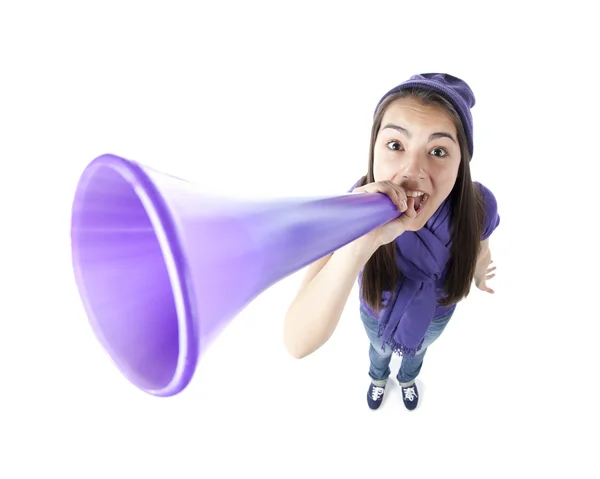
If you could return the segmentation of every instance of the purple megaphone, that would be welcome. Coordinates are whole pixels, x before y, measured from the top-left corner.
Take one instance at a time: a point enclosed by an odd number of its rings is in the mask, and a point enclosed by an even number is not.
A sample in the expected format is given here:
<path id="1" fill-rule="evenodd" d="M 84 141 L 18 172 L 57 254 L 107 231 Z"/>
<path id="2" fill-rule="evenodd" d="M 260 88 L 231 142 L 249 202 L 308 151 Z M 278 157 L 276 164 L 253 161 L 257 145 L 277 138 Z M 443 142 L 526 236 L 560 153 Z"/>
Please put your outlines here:
<path id="1" fill-rule="evenodd" d="M 188 182 L 113 155 L 103 155 L 92 161 L 83 172 L 76 189 L 72 214 L 72 256 L 76 283 L 94 333 L 123 375 L 136 387 L 154 396 L 174 396 L 189 384 L 201 355 L 227 324 L 258 295 L 282 279 L 400 215 L 390 199 L 384 194 L 343 194 L 335 196 L 270 200 L 232 200 L 204 194 Z"/>

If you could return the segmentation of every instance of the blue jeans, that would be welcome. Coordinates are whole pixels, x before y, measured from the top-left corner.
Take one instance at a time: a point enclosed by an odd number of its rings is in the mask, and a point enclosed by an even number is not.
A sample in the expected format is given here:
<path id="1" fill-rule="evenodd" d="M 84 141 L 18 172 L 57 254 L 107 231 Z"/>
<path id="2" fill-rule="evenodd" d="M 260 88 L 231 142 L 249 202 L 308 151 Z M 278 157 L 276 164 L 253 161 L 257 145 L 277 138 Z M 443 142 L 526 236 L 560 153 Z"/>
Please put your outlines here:
<path id="1" fill-rule="evenodd" d="M 386 345 L 385 353 L 382 349 L 382 343 L 378 335 L 378 320 L 372 317 L 362 308 L 360 308 L 360 314 L 368 337 L 370 341 L 369 352 L 370 364 L 369 375 L 374 383 L 379 386 L 384 386 L 391 372 L 389 366 L 393 354 L 389 346 Z M 412 384 L 420 372 L 427 349 L 443 332 L 451 318 L 454 312 L 454 310 L 446 316 L 433 320 L 426 333 L 425 338 L 421 347 L 413 358 L 402 357 L 402 361 L 397 376 L 398 382 L 403 386 L 408 386 Z"/>

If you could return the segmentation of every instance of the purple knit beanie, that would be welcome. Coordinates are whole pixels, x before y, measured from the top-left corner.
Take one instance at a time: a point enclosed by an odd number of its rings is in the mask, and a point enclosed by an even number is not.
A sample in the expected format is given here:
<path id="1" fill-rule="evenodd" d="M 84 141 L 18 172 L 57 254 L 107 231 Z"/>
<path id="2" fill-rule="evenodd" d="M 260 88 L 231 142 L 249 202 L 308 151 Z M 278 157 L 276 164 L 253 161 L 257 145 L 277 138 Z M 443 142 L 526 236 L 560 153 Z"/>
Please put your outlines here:
<path id="1" fill-rule="evenodd" d="M 377 105 L 375 112 L 376 113 L 380 105 L 386 97 L 402 90 L 417 87 L 437 92 L 450 102 L 456 110 L 462 122 L 466 134 L 469 151 L 472 158 L 473 154 L 473 122 L 470 109 L 475 105 L 475 97 L 473 92 L 467 83 L 460 79 L 451 75 L 442 73 L 425 73 L 414 75 L 408 80 L 404 82 L 387 92 L 381 99 Z"/>

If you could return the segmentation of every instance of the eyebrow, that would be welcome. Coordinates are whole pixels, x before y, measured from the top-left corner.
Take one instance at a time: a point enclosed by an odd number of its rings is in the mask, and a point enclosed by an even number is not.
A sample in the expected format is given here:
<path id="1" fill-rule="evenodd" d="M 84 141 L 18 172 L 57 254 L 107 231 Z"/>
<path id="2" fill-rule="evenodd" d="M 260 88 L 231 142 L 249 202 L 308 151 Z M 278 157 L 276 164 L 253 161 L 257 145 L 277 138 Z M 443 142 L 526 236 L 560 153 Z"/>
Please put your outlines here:
<path id="1" fill-rule="evenodd" d="M 409 138 L 411 138 L 411 134 L 408 130 L 398 125 L 392 124 L 388 124 L 382 128 L 382 130 L 387 129 L 393 129 L 403 134 Z M 446 132 L 435 132 L 430 135 L 429 140 L 430 141 L 434 139 L 445 137 L 451 139 L 454 143 L 458 143 L 455 139 L 450 133 Z"/>

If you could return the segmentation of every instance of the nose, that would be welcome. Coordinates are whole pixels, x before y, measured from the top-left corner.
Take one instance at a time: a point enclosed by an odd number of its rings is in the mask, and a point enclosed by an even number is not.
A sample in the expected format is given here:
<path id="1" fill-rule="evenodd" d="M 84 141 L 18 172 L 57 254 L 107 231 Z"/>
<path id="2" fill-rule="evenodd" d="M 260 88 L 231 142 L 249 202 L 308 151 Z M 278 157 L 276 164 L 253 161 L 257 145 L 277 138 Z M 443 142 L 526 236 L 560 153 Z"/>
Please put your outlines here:
<path id="1" fill-rule="evenodd" d="M 423 179 L 426 175 L 425 170 L 426 166 L 425 163 L 426 161 L 422 154 L 418 152 L 414 152 L 410 153 L 407 152 L 404 157 L 404 161 L 402 162 L 401 169 L 400 173 L 402 177 L 410 180 Z"/>

